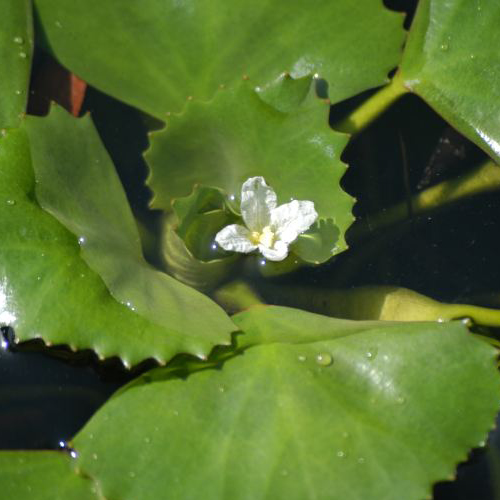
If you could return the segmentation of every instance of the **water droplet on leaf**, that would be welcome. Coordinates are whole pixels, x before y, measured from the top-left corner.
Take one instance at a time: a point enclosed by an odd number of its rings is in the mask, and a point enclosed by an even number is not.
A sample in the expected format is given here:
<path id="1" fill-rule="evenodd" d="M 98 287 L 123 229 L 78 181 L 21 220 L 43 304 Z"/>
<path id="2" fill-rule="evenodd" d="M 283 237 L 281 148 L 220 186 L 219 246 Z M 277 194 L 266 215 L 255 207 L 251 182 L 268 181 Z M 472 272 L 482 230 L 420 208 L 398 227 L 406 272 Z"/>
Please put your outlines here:
<path id="1" fill-rule="evenodd" d="M 24 39 L 22 38 L 23 37 L 17 36 L 13 38 L 14 43 L 18 44 L 22 44 L 24 43 Z"/>
<path id="2" fill-rule="evenodd" d="M 316 361 L 319 365 L 324 366 L 328 366 L 332 364 L 333 363 L 333 359 L 331 355 L 327 353 L 319 353 L 316 357 Z"/>

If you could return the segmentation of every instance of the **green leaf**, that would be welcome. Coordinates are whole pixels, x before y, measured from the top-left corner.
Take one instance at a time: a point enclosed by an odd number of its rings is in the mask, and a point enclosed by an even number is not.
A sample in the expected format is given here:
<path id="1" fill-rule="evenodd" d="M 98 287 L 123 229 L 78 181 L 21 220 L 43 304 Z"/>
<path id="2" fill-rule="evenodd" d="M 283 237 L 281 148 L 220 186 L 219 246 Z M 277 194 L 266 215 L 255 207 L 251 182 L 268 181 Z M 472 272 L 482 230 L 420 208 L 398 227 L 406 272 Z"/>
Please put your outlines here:
<path id="1" fill-rule="evenodd" d="M 291 309 L 260 306 L 233 317 L 244 333 L 237 341 L 248 348 L 216 369 L 205 369 L 179 379 L 167 369 L 156 369 L 105 404 L 73 441 L 79 453 L 78 467 L 101 485 L 104 498 L 136 498 L 156 500 L 167 494 L 169 498 L 219 500 L 257 499 L 378 500 L 419 500 L 428 496 L 433 482 L 450 477 L 457 462 L 465 459 L 468 448 L 480 445 L 494 422 L 500 387 L 493 348 L 470 335 L 463 324 L 356 322 L 338 320 Z M 125 441 L 121 429 L 127 429 Z"/>
<path id="2" fill-rule="evenodd" d="M 65 0 L 37 0 L 35 4 L 47 44 L 63 65 L 99 89 L 162 119 L 166 112 L 179 112 L 189 96 L 202 100 L 211 99 L 220 84 L 232 85 L 246 75 L 262 86 L 287 71 L 296 77 L 317 73 L 330 83 L 330 98 L 336 102 L 387 81 L 387 74 L 398 63 L 405 34 L 402 25 L 402 15 L 385 9 L 381 1 L 366 0 L 306 1 L 248 1 L 201 0 L 195 3 L 172 0 L 143 0 L 139 2 L 88 0 L 84 2 L 69 2 Z"/>
<path id="3" fill-rule="evenodd" d="M 100 357 L 120 356 L 126 365 L 135 364 L 146 358 L 153 357 L 162 363 L 179 352 L 185 352 L 199 342 L 148 320 L 114 299 L 99 276 L 82 260 L 77 238 L 38 205 L 34 198 L 35 182 L 31 163 L 27 138 L 23 130 L 9 130 L 0 140 L 0 231 L 2 235 L 0 250 L 0 325 L 12 325 L 15 329 L 16 337 L 21 341 L 41 336 L 48 344 L 69 344 L 73 349 L 93 348 Z M 207 332 L 205 327 L 198 332 L 207 352 L 210 347 L 210 339 L 202 338 Z M 49 128 L 52 118 L 40 122 Z M 71 162 L 62 162 L 62 166 L 68 169 Z M 84 143 L 85 133 L 79 139 Z M 57 155 L 55 146 L 51 153 Z"/>
<path id="4" fill-rule="evenodd" d="M 150 322 L 162 328 L 165 340 L 171 342 L 174 349 L 203 356 L 207 355 L 215 344 L 227 343 L 234 326 L 222 309 L 207 297 L 162 272 L 153 268 L 144 260 L 138 231 L 124 192 L 113 165 L 96 132 L 89 117 L 75 119 L 60 108 L 54 106 L 48 118 L 28 117 L 26 121 L 37 184 L 36 195 L 42 207 L 64 224 L 79 240 L 82 257 L 101 277 L 112 295 L 120 302 Z"/>
<path id="5" fill-rule="evenodd" d="M 419 4 L 417 14 L 413 22 L 401 68 L 401 74 L 405 86 L 423 98 L 454 127 L 498 161 L 500 157 L 500 89 L 498 82 L 500 78 L 500 31 L 498 27 L 500 20 L 500 3 L 489 0 L 453 0 L 444 2 L 440 0 L 421 0 Z"/>
<path id="6" fill-rule="evenodd" d="M 83 476 L 75 471 L 73 462 L 69 455 L 63 452 L 45 451 L 20 452 L 16 451 L 2 451 L 0 455 L 0 488 L 3 498 L 15 500 L 98 500 L 102 497 L 97 494 L 97 488 L 92 483 L 90 479 Z"/>
<path id="7" fill-rule="evenodd" d="M 287 203 L 291 198 L 314 201 L 320 219 L 331 219 L 328 232 L 319 234 L 329 246 L 326 250 L 327 258 L 347 248 L 343 235 L 353 220 L 351 209 L 354 200 L 340 188 L 339 182 L 346 168 L 339 158 L 348 139 L 346 135 L 334 132 L 328 126 L 328 104 L 314 97 L 313 90 L 299 107 L 288 113 L 283 113 L 262 101 L 247 82 L 243 82 L 234 89 L 220 91 L 210 103 L 191 102 L 183 113 L 172 117 L 165 129 L 152 135 L 150 149 L 145 155 L 151 169 L 149 183 L 155 194 L 153 208 L 170 209 L 172 199 L 188 195 L 195 184 L 213 186 L 224 190 L 231 197 L 239 198 L 242 182 L 253 176 L 264 176 L 267 182 L 277 193 L 279 203 Z M 296 79 L 294 88 L 298 95 L 303 95 L 303 81 Z M 324 260 L 325 253 L 324 244 L 318 244 L 320 255 L 311 261 Z M 291 81 L 287 85 L 288 100 L 291 92 Z M 304 254 L 304 261 L 311 257 L 310 252 Z"/>
<path id="8" fill-rule="evenodd" d="M 0 17 L 0 66 L 1 70 L 0 87 L 0 128 L 14 127 L 19 125 L 27 103 L 33 45 L 32 9 L 31 0 L 4 0 L 2 7 L 2 13 Z"/>

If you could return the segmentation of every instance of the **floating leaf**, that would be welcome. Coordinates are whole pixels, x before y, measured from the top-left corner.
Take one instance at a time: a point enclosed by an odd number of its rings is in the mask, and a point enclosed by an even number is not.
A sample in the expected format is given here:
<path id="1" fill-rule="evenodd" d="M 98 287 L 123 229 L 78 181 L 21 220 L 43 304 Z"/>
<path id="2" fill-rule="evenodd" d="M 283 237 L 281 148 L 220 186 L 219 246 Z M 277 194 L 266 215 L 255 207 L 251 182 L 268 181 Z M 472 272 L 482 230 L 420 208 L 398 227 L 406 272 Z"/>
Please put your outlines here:
<path id="1" fill-rule="evenodd" d="M 464 135 L 477 144 L 498 161 L 500 157 L 500 78 L 500 31 L 498 27 L 500 20 L 500 3 L 489 0 L 477 0 L 473 1 L 455 0 L 444 2 L 440 0 L 420 0 L 401 66 L 401 74 L 405 86 L 425 99 L 431 106 Z"/>
<path id="2" fill-rule="evenodd" d="M 262 86 L 287 71 L 296 77 L 317 73 L 330 82 L 330 99 L 338 101 L 385 82 L 388 73 L 398 62 L 405 33 L 402 26 L 402 16 L 385 8 L 381 1 L 365 0 L 337 0 L 334 4 L 327 0 L 304 1 L 233 1 L 230 5 L 222 0 L 201 0 L 195 3 L 172 0 L 143 0 L 138 3 L 119 0 L 72 2 L 64 0 L 36 0 L 36 6 L 46 43 L 60 61 L 73 72 L 101 90 L 162 119 L 166 112 L 181 110 L 189 96 L 202 100 L 211 99 L 220 84 L 232 85 L 245 74 Z"/>
<path id="3" fill-rule="evenodd" d="M 0 127 L 4 128 L 18 126 L 25 109 L 27 103 L 33 45 L 32 9 L 30 0 L 4 0 L 2 7 L 2 13 L 0 17 L 0 67 L 2 68 L 0 82 Z"/>
<path id="4" fill-rule="evenodd" d="M 2 451 L 0 455 L 0 488 L 4 499 L 29 500 L 97 500 L 101 498 L 97 492 L 97 488 L 90 479 L 77 473 L 74 468 L 74 462 L 68 454 L 62 452 L 46 451 L 21 452 L 15 451 Z"/>
<path id="5" fill-rule="evenodd" d="M 299 107 L 288 113 L 283 113 L 262 101 L 248 82 L 241 82 L 236 89 L 220 91 L 210 103 L 190 102 L 184 113 L 172 117 L 166 129 L 152 135 L 150 150 L 145 155 L 151 169 L 149 181 L 155 195 L 153 207 L 169 210 L 172 199 L 188 195 L 196 183 L 223 189 L 231 197 L 239 198 L 242 183 L 252 176 L 262 176 L 277 193 L 279 204 L 288 202 L 291 198 L 314 201 L 320 219 L 331 219 L 327 226 L 330 230 L 323 240 L 332 243 L 327 250 L 330 256 L 346 249 L 344 234 L 353 220 L 351 209 L 354 200 L 340 188 L 339 182 L 346 168 L 339 158 L 348 138 L 328 128 L 328 104 L 316 98 L 312 90 Z M 294 88 L 298 95 L 303 95 L 303 81 L 287 84 L 287 95 Z M 320 244 L 321 255 L 312 260 L 324 260 L 325 248 Z"/>
<path id="6" fill-rule="evenodd" d="M 105 498 L 139 497 L 144 500 L 161 498 L 167 491 L 170 498 L 231 499 L 255 498 L 272 500 L 287 499 L 419 500 L 428 496 L 433 482 L 450 477 L 457 462 L 465 459 L 468 449 L 481 443 L 492 426 L 499 402 L 500 381 L 495 364 L 496 350 L 471 336 L 463 324 L 358 322 L 334 319 L 286 308 L 259 306 L 233 318 L 245 333 L 237 338 L 244 353 L 226 361 L 220 369 L 206 369 L 178 379 L 169 369 L 156 369 L 104 405 L 73 441 L 80 457 L 76 460 L 81 471 L 97 481 Z M 429 383 L 422 383 L 423 366 Z M 123 428 L 127 428 L 127 439 L 123 440 Z"/>
<path id="7" fill-rule="evenodd" d="M 197 332 L 199 338 L 192 338 L 174 330 L 181 325 L 170 328 L 156 324 L 116 301 L 111 295 L 99 276 L 93 272 L 81 257 L 81 250 L 76 237 L 63 227 L 57 220 L 41 209 L 34 199 L 35 181 L 31 164 L 27 138 L 22 130 L 10 130 L 0 141 L 0 230 L 2 237 L 0 252 L 0 325 L 12 325 L 19 341 L 41 336 L 47 343 L 68 344 L 74 348 L 93 348 L 100 357 L 119 355 L 126 364 L 134 364 L 148 357 L 154 357 L 161 362 L 167 360 L 178 352 L 208 352 L 217 336 L 224 343 L 229 331 L 234 328 L 222 311 L 210 305 L 208 310 L 204 309 L 206 298 L 197 303 L 198 293 L 190 304 L 191 308 L 201 304 L 195 316 L 190 308 L 184 321 L 194 321 L 213 310 L 216 317 L 221 317 L 222 328 L 210 333 L 210 321 L 206 321 Z M 58 128 L 56 122 L 72 128 L 75 123 L 67 123 L 64 118 L 60 121 L 63 111 L 58 111 L 49 119 L 35 119 L 49 129 Z M 87 132 L 91 124 L 87 119 L 77 123 L 82 133 L 78 138 L 82 145 L 89 145 Z M 64 168 L 70 168 L 71 163 L 60 156 L 61 148 L 54 146 L 50 158 L 58 158 Z M 77 190 L 73 185 L 60 193 L 76 194 Z M 114 220 L 107 228 L 112 233 Z M 71 149 L 71 154 L 76 154 L 78 148 Z M 104 172 L 104 162 L 100 164 Z"/>
<path id="8" fill-rule="evenodd" d="M 28 117 L 26 124 L 29 136 L 37 185 L 36 194 L 42 207 L 56 217 L 77 237 L 80 244 L 82 257 L 101 277 L 114 297 L 144 318 L 162 328 L 165 336 L 179 350 L 205 356 L 215 344 L 226 343 L 234 326 L 222 309 L 207 297 L 150 266 L 143 258 L 138 230 L 124 192 L 112 163 L 93 126 L 89 116 L 76 120 L 60 108 L 54 107 L 48 118 Z"/>

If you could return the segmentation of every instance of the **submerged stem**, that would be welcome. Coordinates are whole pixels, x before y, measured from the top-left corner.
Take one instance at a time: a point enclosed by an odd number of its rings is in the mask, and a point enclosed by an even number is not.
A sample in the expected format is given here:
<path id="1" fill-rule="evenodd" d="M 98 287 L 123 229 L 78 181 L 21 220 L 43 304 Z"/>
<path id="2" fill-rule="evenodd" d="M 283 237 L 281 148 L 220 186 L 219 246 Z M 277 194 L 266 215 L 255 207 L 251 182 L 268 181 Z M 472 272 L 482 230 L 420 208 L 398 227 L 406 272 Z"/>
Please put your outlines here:
<path id="1" fill-rule="evenodd" d="M 333 129 L 351 134 L 356 134 L 360 132 L 374 120 L 392 104 L 409 91 L 403 84 L 403 79 L 396 74 L 389 84 L 383 87 L 352 112 L 347 118 L 333 125 Z"/>
<path id="2" fill-rule="evenodd" d="M 414 195 L 411 199 L 411 204 L 414 216 L 447 206 L 461 199 L 487 192 L 500 189 L 500 167 L 492 161 L 488 161 L 457 178 L 446 180 Z M 388 208 L 377 214 L 370 216 L 353 228 L 350 235 L 351 239 L 361 239 L 369 233 L 388 226 L 397 224 L 408 218 L 408 204 L 404 202 Z"/>

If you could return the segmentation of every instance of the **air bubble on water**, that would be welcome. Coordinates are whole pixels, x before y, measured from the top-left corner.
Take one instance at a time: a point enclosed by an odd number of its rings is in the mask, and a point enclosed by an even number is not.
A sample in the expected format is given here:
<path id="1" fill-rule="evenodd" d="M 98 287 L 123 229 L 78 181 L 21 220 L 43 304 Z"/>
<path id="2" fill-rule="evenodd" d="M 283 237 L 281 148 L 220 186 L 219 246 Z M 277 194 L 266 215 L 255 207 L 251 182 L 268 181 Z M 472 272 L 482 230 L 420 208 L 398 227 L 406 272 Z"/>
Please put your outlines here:
<path id="1" fill-rule="evenodd" d="M 403 396 L 399 396 L 401 397 L 398 397 L 396 401 L 397 401 L 398 404 L 404 404 L 406 400 L 405 399 Z"/>
<path id="2" fill-rule="evenodd" d="M 346 457 L 346 453 L 342 450 L 339 450 L 337 453 L 337 457 L 341 458 L 345 458 Z"/>
<path id="3" fill-rule="evenodd" d="M 8 199 L 7 201 L 6 199 L 6 204 L 10 206 L 14 206 L 16 203 L 16 201 L 12 199 Z"/>
<path id="4" fill-rule="evenodd" d="M 234 194 L 230 194 L 229 197 L 230 200 L 233 201 L 235 200 L 235 196 Z"/>
<path id="5" fill-rule="evenodd" d="M 15 90 L 15 94 L 17 95 L 21 95 L 22 91 L 18 89 L 19 90 Z"/>
<path id="6" fill-rule="evenodd" d="M 19 57 L 23 59 L 27 58 L 27 56 L 26 52 L 21 51 L 20 53 L 19 51 Z"/>
<path id="7" fill-rule="evenodd" d="M 83 236 L 82 236 L 78 238 L 78 243 L 81 245 L 85 245 L 86 243 L 86 238 Z"/>
<path id="8" fill-rule="evenodd" d="M 217 245 L 216 243 L 212 243 L 210 246 L 212 250 L 217 250 Z"/>
<path id="9" fill-rule="evenodd" d="M 328 353 L 319 353 L 316 357 L 316 361 L 318 365 L 324 366 L 328 366 L 332 364 L 333 360 L 332 356 Z"/>
<path id="10" fill-rule="evenodd" d="M 298 361 L 303 362 L 305 362 L 307 358 L 305 355 L 298 355 Z"/>
<path id="11" fill-rule="evenodd" d="M 266 261 L 265 259 L 261 259 L 259 263 L 262 267 L 263 266 L 266 265 Z"/>
<path id="12" fill-rule="evenodd" d="M 226 391 L 226 387 L 224 385 L 220 385 L 218 388 L 218 389 L 220 393 L 224 393 Z"/>
<path id="13" fill-rule="evenodd" d="M 97 460 L 98 459 L 98 455 L 95 453 L 92 454 L 92 459 L 95 460 Z"/>
<path id="14" fill-rule="evenodd" d="M 23 37 L 17 36 L 13 38 L 14 43 L 18 44 L 22 44 L 24 43 L 24 39 L 22 38 Z"/>
<path id="15" fill-rule="evenodd" d="M 442 43 L 444 44 L 441 44 L 440 48 L 442 51 L 446 51 L 450 48 L 449 47 L 447 43 Z"/>

